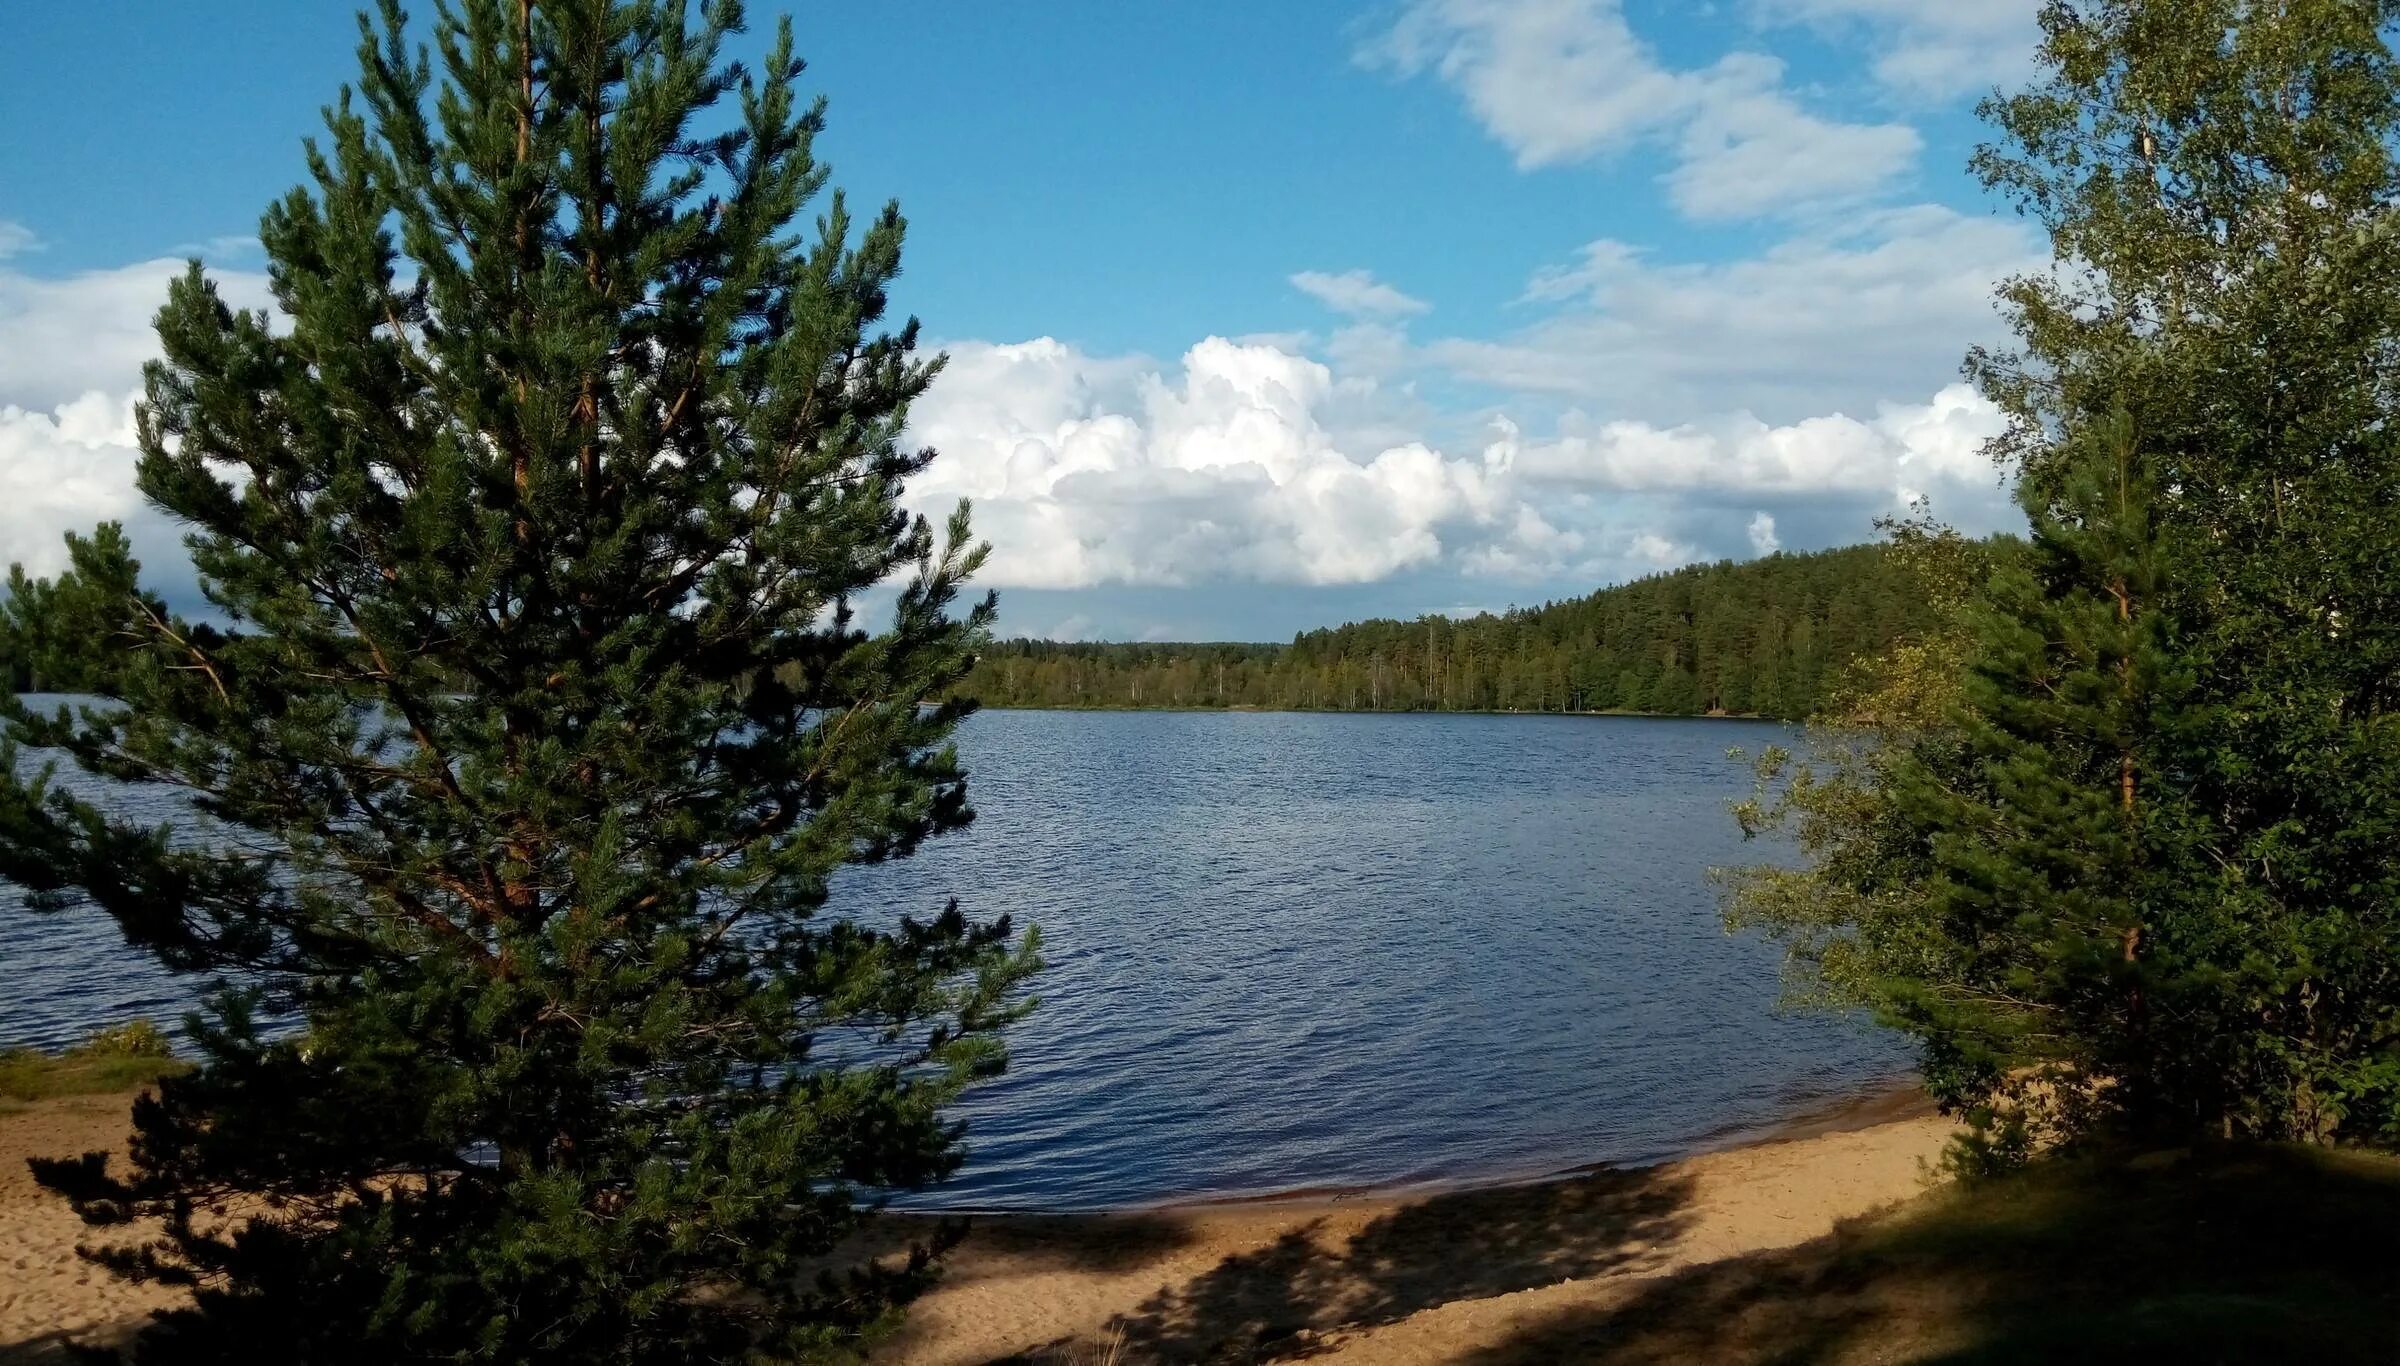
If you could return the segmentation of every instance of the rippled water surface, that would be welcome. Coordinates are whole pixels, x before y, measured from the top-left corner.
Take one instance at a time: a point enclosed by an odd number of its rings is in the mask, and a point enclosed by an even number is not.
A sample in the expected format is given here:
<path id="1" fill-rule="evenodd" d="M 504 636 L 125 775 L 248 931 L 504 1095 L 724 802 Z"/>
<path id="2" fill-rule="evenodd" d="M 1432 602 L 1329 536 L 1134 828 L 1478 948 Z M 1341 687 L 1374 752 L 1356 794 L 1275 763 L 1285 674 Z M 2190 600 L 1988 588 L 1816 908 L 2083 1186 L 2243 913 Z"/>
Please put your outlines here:
<path id="1" fill-rule="evenodd" d="M 953 893 L 982 915 L 1008 911 L 1042 926 L 1050 968 L 1038 982 L 1043 1005 L 1013 1036 L 1013 1069 L 968 1100 L 972 1160 L 938 1202 L 977 1207 L 1096 1207 L 1213 1194 L 1551 1172 L 1589 1162 L 1647 1160 L 1771 1121 L 1801 1104 L 1894 1078 L 1907 1064 L 1895 1042 L 1851 1023 L 1775 1012 L 1776 953 L 1721 932 L 1705 869 L 1750 857 L 1724 808 L 1746 777 L 1724 752 L 1773 740 L 1774 727 L 1728 721 L 1408 715 L 987 712 L 962 736 L 981 819 L 907 863 L 845 873 L 836 903 L 930 910 Z M 97 1022 L 179 1010 L 190 990 L 124 949 L 109 925 L 79 914 L 25 916 L 0 886 L 0 1041 L 58 1045 Z"/>

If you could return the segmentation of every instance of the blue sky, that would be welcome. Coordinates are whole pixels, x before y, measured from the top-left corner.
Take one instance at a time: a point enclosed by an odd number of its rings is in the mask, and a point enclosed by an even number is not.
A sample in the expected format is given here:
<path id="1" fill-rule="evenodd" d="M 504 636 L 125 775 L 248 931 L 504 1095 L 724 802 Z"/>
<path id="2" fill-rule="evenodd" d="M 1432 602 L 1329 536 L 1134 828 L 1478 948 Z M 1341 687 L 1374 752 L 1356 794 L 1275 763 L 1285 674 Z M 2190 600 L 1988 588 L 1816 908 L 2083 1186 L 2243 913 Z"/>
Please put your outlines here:
<path id="1" fill-rule="evenodd" d="M 1092 3 L 792 7 L 801 45 L 832 108 L 823 152 L 855 200 L 899 199 L 913 226 L 901 304 L 957 357 L 918 423 L 945 454 L 919 495 L 929 510 L 975 495 L 1010 631 L 1063 635 L 1271 638 L 1366 613 L 1412 614 L 1536 602 L 1687 560 L 1862 540 L 1874 515 L 1914 492 L 1971 527 L 2005 522 L 2005 503 L 1973 447 L 1993 418 L 1954 382 L 1964 348 L 2000 336 L 1985 299 L 1994 278 L 2033 263 L 2038 244 L 1964 174 L 1976 94 L 2028 72 L 2032 6 L 2019 0 L 1412 0 L 1411 4 Z M 13 15 L 0 57 L 0 165 L 0 556 L 45 566 L 58 529 L 124 515 L 165 575 L 174 537 L 129 504 L 126 412 L 165 263 L 197 251 L 240 293 L 261 265 L 245 241 L 263 204 L 299 179 L 298 141 L 351 68 L 356 31 L 346 6 L 313 0 L 122 1 Z"/>

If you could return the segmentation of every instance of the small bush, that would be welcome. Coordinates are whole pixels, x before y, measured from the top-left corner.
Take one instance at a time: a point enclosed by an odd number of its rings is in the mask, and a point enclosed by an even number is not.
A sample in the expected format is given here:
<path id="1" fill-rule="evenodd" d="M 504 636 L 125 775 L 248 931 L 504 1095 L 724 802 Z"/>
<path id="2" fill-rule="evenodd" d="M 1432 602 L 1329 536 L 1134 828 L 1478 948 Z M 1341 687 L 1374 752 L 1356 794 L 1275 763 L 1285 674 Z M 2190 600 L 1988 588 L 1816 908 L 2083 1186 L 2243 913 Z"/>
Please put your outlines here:
<path id="1" fill-rule="evenodd" d="M 69 1057 L 108 1058 L 139 1058 L 160 1059 L 173 1057 L 172 1045 L 166 1034 L 152 1021 L 143 1018 L 92 1031 L 82 1043 L 69 1050 Z"/>
<path id="2" fill-rule="evenodd" d="M 1987 1181 L 2026 1169 L 2038 1148 L 2022 1107 L 2002 1109 L 1987 1106 L 1970 1109 L 1965 1115 L 1966 1125 L 1948 1142 L 1938 1166 L 1945 1174 L 1963 1182 Z"/>

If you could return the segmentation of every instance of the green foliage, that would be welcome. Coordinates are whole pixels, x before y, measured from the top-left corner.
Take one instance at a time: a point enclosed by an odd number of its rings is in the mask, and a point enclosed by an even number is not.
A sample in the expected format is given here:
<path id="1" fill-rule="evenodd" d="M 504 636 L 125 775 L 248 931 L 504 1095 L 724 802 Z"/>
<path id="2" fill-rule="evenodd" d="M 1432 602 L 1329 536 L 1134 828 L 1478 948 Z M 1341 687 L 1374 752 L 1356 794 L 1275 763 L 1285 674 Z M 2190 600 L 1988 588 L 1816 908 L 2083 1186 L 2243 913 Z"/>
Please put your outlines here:
<path id="1" fill-rule="evenodd" d="M 1783 940 L 1789 954 L 1787 992 L 1794 1005 L 1874 1009 L 1886 978 L 1916 970 L 1942 951 L 1925 911 L 1931 852 L 1896 797 L 1903 766 L 1954 764 L 1961 749 L 1952 720 L 1961 704 L 1971 642 L 1965 613 L 1981 588 L 2026 553 L 2018 541 L 1968 541 L 1935 522 L 1922 507 L 1912 519 L 1886 524 L 1891 570 L 1935 620 L 1923 635 L 1853 662 L 1807 725 L 1802 753 L 1774 746 L 1754 757 L 1759 789 L 1733 812 L 1747 836 L 1775 833 L 1791 840 L 1800 859 L 1717 871 L 1731 927 L 1765 930 Z"/>
<path id="2" fill-rule="evenodd" d="M 2182 705 L 2188 688 L 2156 604 L 2164 571 L 2151 518 L 2152 495 L 2131 425 L 2119 419 L 2073 434 L 2054 451 L 2057 497 L 2044 500 L 2025 484 L 2033 554 L 1996 574 L 1966 617 L 1971 647 L 1953 738 L 1911 749 L 1890 774 L 1896 814 L 1924 849 L 1923 928 L 1939 951 L 1931 968 L 1879 982 L 1880 1012 L 1926 1041 L 1928 1079 L 1939 1096 L 1965 1106 L 2038 1095 L 2053 1112 L 2098 1102 L 2145 1127 L 2221 1116 L 2224 1106 L 2206 1039 L 2160 1033 L 2159 1020 L 2186 1018 L 2178 973 L 2196 954 L 2178 896 L 2187 883 L 2172 833 L 2185 824 L 2172 741 L 2191 722 Z"/>
<path id="3" fill-rule="evenodd" d="M 166 618 L 165 604 L 137 589 L 139 567 L 119 524 L 106 522 L 87 538 L 70 532 L 65 535 L 71 566 L 55 580 L 32 579 L 19 564 L 10 564 L 7 596 L 0 600 L 0 682 L 7 692 L 114 693 L 113 662 L 123 647 Z"/>
<path id="4" fill-rule="evenodd" d="M 0 1101 L 23 1103 L 63 1096 L 128 1092 L 184 1071 L 187 1065 L 175 1058 L 167 1036 L 147 1019 L 140 1019 L 95 1031 L 81 1043 L 54 1056 L 27 1048 L 0 1049 Z"/>
<path id="5" fill-rule="evenodd" d="M 1689 715 L 1711 712 L 1793 718 L 1811 713 L 1847 663 L 1927 631 L 1936 618 L 1888 567 L 1882 548 L 1869 546 L 1690 567 L 1601 590 L 1583 599 L 1465 619 L 1377 620 L 1303 633 L 1288 646 L 1236 644 L 1073 644 L 1028 640 L 1001 641 L 983 655 L 964 689 L 994 706 L 1251 707 L 1294 710 L 1618 711 Z"/>
<path id="6" fill-rule="evenodd" d="M 197 1064 L 136 1105 L 131 1173 L 116 1177 L 98 1155 L 39 1169 L 93 1223 L 158 1216 L 163 1240 L 98 1256 L 119 1273 L 196 1289 L 139 1344 L 142 1361 L 733 1362 L 854 1350 L 928 1277 L 933 1245 L 902 1261 L 847 1268 L 832 1254 L 881 1195 L 943 1180 L 963 1157 L 944 1105 L 1004 1062 L 999 1039 L 1034 963 L 1032 938 L 948 908 L 834 907 L 843 865 L 902 856 L 972 818 L 951 732 L 970 704 L 948 698 L 984 639 L 993 603 L 957 604 L 982 558 L 961 508 L 942 533 L 899 509 L 900 488 L 931 456 L 901 443 L 907 409 L 939 367 L 915 355 L 916 324 L 880 331 L 903 233 L 894 207 L 858 225 L 835 194 L 808 235 L 794 229 L 826 180 L 787 25 L 755 71 L 720 58 L 741 6 L 616 0 L 464 0 L 440 10 L 422 50 L 394 2 L 362 27 L 360 85 L 331 108 L 309 174 L 261 224 L 280 319 L 229 310 L 196 266 L 169 291 L 140 418 L 142 493 L 184 526 L 216 626 L 142 610 L 123 557 L 76 561 L 85 591 L 34 594 L 22 620 L 108 642 L 112 708 L 36 715 L 11 702 L 0 760 L 0 871 L 43 909 L 86 899 L 169 965 L 218 979 L 191 1038 Z M 17 744 L 61 750 L 93 775 L 179 785 L 209 820 L 182 831 L 128 826 L 34 770 Z M 890 627 L 861 630 L 851 596 L 896 583 Z"/>
<path id="7" fill-rule="evenodd" d="M 1973 359 L 1989 390 L 2015 418 L 2012 440 L 2037 488 L 2058 482 L 2050 435 L 2117 405 L 2129 408 L 2150 454 L 2159 533 L 2170 560 L 2157 605 L 2192 676 L 2188 729 L 2174 739 L 2168 777 L 2185 827 L 2158 833 L 2163 845 L 2198 850 L 2182 867 L 2163 866 L 2210 921 L 2186 926 L 2219 983 L 2207 1007 L 2178 1021 L 2179 1034 L 2215 1041 L 2230 1091 L 2228 1127 L 2271 1135 L 2400 1139 L 2400 859 L 2400 573 L 2400 458 L 2392 416 L 2400 363 L 2400 245 L 2391 210 L 2400 195 L 2400 67 L 2391 50 L 2400 4 L 2315 0 L 2265 7 L 2214 0 L 2192 4 L 2092 4 L 2048 18 L 2050 80 L 1989 110 L 2009 143 L 1981 157 L 1984 175 L 2049 224 L 2063 258 L 2087 268 L 2011 286 L 2022 354 Z"/>
<path id="8" fill-rule="evenodd" d="M 1805 765 L 1771 764 L 1751 819 L 1795 829 L 1808 866 L 1733 875 L 1731 913 L 1786 935 L 1798 966 L 1829 999 L 1866 1006 L 1919 1034 L 1931 1084 L 1951 1104 L 2055 1141 L 2107 1127 L 2316 1140 L 2400 1139 L 2400 573 L 2400 459 L 2391 412 L 2400 382 L 2400 273 L 2390 208 L 2400 196 L 2400 68 L 2389 48 L 2400 6 L 2307 0 L 2279 6 L 2108 0 L 2045 10 L 2045 80 L 1985 108 L 2005 140 L 1977 157 L 1982 175 L 2050 228 L 2060 268 L 2006 286 L 2022 349 L 1970 357 L 1969 368 L 2012 420 L 2005 439 L 2035 531 L 2033 558 L 1975 595 L 1950 636 L 1966 675 L 1954 693 L 1934 681 Z"/>

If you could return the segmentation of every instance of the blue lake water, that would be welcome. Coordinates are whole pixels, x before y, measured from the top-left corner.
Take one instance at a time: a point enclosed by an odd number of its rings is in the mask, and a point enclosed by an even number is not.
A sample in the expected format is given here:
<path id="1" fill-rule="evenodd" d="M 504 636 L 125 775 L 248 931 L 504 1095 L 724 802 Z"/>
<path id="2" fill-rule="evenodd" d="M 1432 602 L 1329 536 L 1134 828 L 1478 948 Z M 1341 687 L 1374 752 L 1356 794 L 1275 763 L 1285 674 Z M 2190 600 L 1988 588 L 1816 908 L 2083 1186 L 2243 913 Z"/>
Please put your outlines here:
<path id="1" fill-rule="evenodd" d="M 1540 1174 L 1594 1162 L 1651 1160 L 1754 1128 L 1817 1101 L 1878 1086 L 1905 1073 L 1909 1057 L 1894 1039 L 1849 1021 L 1776 1012 L 1777 951 L 1721 931 L 1706 868 L 1751 858 L 1725 808 L 1747 779 L 1725 751 L 1777 739 L 1776 726 L 1730 721 L 1516 716 L 985 712 L 961 735 L 981 819 L 905 863 L 845 872 L 835 904 L 929 911 L 954 894 L 978 915 L 1008 911 L 1044 930 L 1043 1006 L 1012 1036 L 1012 1071 L 973 1093 L 963 1109 L 973 1153 L 962 1177 L 929 1203 L 982 1208 L 1089 1208 L 1288 1189 Z M 96 915 L 25 915 L 12 888 L 0 889 L 0 1042 L 58 1046 L 100 1022 L 180 1011 L 193 990 L 130 952 Z"/>

